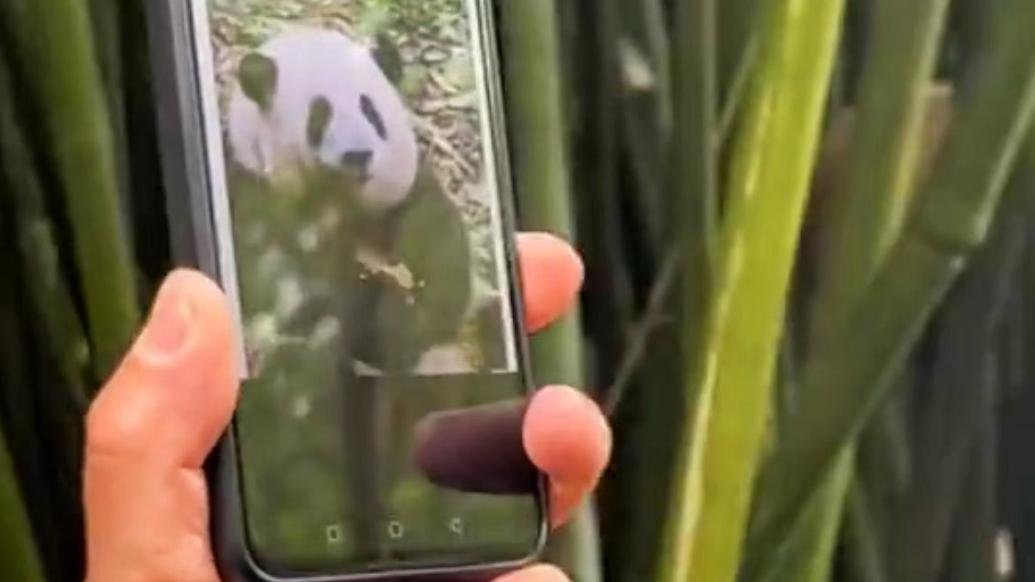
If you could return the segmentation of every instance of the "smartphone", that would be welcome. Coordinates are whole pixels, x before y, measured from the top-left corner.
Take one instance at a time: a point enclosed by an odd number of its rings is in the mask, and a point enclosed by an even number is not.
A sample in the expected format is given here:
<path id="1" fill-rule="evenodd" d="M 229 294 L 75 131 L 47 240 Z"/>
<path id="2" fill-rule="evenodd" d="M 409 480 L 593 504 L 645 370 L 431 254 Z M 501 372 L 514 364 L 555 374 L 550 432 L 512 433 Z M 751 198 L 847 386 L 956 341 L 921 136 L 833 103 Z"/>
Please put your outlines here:
<path id="1" fill-rule="evenodd" d="M 178 261 L 202 268 L 221 283 L 236 317 L 242 396 L 232 426 L 211 462 L 214 548 L 224 577 L 239 580 L 343 580 L 423 576 L 471 579 L 520 566 L 536 557 L 546 536 L 543 480 L 524 455 L 521 443 L 522 403 L 530 388 L 512 224 L 512 201 L 492 0 L 158 0 L 149 3 L 149 27 L 169 219 Z"/>

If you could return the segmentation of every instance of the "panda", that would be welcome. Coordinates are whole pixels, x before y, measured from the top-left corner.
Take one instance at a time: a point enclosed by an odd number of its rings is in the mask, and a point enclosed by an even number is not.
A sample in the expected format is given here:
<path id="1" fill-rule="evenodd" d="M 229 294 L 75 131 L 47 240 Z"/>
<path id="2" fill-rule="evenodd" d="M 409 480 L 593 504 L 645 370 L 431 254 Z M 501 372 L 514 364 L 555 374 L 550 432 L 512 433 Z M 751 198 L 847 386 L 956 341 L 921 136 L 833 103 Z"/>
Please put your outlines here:
<path id="1" fill-rule="evenodd" d="M 385 211 L 399 205 L 409 195 L 416 178 L 419 160 L 417 140 L 401 97 L 376 60 L 373 50 L 341 33 L 321 29 L 292 28 L 242 58 L 238 67 L 238 81 L 230 99 L 227 125 L 230 144 L 236 162 L 252 172 L 276 179 L 297 168 L 334 168 L 353 174 L 361 184 L 362 203 L 372 210 Z"/>
<path id="2" fill-rule="evenodd" d="M 279 213 L 271 207 L 306 208 L 312 221 L 334 229 L 334 244 L 321 246 L 321 253 L 341 263 L 332 277 L 326 264 L 308 274 L 311 288 L 326 287 L 327 301 L 312 310 L 319 312 L 329 309 L 342 313 L 341 326 L 353 361 L 380 372 L 445 373 L 450 365 L 424 363 L 457 342 L 461 326 L 481 307 L 473 296 L 472 248 L 460 210 L 440 186 L 429 164 L 422 161 L 408 110 L 393 81 L 398 81 L 401 59 L 384 39 L 373 49 L 340 32 L 298 26 L 280 34 L 240 59 L 226 114 L 228 165 L 235 222 L 241 208 L 268 215 Z M 279 233 L 280 240 L 288 241 L 296 233 Z M 282 201 L 295 198 L 293 207 Z"/>

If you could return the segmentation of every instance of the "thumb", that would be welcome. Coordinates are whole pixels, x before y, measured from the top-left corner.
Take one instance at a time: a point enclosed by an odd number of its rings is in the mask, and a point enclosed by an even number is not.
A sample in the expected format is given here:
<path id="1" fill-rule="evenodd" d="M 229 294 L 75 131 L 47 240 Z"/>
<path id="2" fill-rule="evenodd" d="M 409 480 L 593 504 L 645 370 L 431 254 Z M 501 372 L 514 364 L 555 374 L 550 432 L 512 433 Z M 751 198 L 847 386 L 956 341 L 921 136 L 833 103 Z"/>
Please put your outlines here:
<path id="1" fill-rule="evenodd" d="M 237 395 L 234 361 L 232 321 L 223 295 L 215 284 L 197 272 L 178 271 L 170 275 L 161 288 L 147 324 L 123 362 L 100 393 L 88 412 L 84 484 L 88 555 L 88 580 L 217 580 L 208 542 L 208 506 L 202 463 L 231 419 Z"/>

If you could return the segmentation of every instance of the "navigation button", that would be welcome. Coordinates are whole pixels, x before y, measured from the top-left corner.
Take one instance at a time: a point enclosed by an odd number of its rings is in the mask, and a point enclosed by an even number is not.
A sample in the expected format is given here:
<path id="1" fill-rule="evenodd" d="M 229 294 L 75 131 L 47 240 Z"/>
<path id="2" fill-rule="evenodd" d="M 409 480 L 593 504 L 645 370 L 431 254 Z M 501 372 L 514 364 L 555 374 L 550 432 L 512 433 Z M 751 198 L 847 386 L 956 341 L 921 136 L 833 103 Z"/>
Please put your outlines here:
<path id="1" fill-rule="evenodd" d="M 390 521 L 387 526 L 387 532 L 389 537 L 394 540 L 398 540 L 402 539 L 405 535 L 405 527 L 403 523 L 399 521 Z"/>
<path id="2" fill-rule="evenodd" d="M 463 519 L 459 517 L 455 517 L 449 521 L 448 525 L 448 529 L 455 535 L 459 537 L 463 537 L 465 530 L 465 523 Z"/>
<path id="3" fill-rule="evenodd" d="M 344 536 L 343 528 L 341 524 L 330 524 L 325 529 L 325 537 L 328 545 L 336 545 L 342 543 Z"/>

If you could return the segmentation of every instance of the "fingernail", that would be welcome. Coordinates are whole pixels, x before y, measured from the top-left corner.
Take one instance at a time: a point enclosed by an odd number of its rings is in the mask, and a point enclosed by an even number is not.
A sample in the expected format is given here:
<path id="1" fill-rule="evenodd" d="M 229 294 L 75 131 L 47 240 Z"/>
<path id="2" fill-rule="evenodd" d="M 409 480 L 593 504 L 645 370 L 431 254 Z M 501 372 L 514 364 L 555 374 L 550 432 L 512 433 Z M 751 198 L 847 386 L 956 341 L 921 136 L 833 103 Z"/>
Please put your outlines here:
<path id="1" fill-rule="evenodd" d="M 172 358 L 182 351 L 189 341 L 193 324 L 193 311 L 187 298 L 173 285 L 167 284 L 159 293 L 144 331 L 136 349 L 143 354 L 160 358 Z"/>

